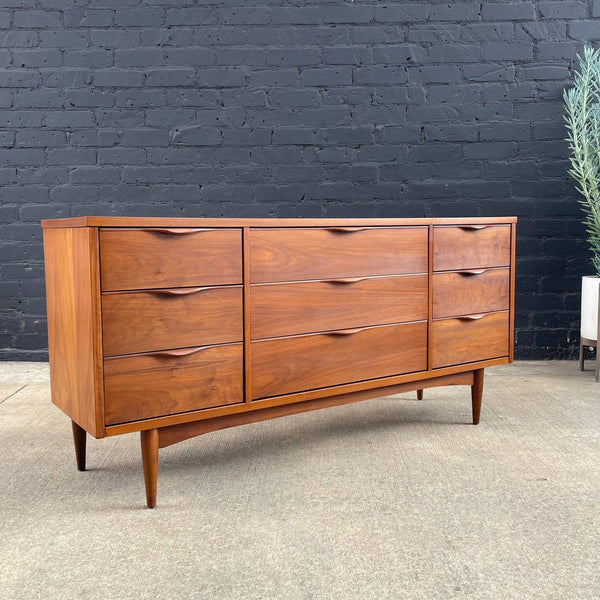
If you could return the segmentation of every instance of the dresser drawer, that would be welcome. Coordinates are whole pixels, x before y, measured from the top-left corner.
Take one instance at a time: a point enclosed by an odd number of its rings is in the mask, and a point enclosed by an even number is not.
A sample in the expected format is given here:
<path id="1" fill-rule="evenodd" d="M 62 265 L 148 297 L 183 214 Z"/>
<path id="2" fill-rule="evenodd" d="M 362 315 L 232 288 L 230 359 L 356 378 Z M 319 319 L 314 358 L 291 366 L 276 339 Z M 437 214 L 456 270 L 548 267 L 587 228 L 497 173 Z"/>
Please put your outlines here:
<path id="1" fill-rule="evenodd" d="M 471 269 L 475 268 L 505 266 L 510 265 L 511 245 L 510 225 L 493 226 L 473 225 L 463 226 L 442 226 L 434 227 L 433 254 L 433 269 L 437 271 L 446 270 Z"/>
<path id="2" fill-rule="evenodd" d="M 452 318 L 439 320 L 432 323 L 432 366 L 435 368 L 507 356 L 509 352 L 509 313 L 507 311 L 474 316 L 476 318 Z"/>
<path id="3" fill-rule="evenodd" d="M 117 290 L 230 284 L 242 284 L 242 264 L 241 231 L 236 229 L 152 228 L 142 229 L 104 229 L 100 231 L 101 286 L 104 291 Z"/>
<path id="4" fill-rule="evenodd" d="M 439 318 L 451 316 L 507 310 L 509 309 L 510 274 L 509 268 L 496 268 L 494 269 L 485 269 L 438 273 L 433 274 L 433 318 Z"/>
<path id="5" fill-rule="evenodd" d="M 382 227 L 377 228 L 361 227 L 331 227 L 325 228 L 267 229 L 254 229 L 250 231 L 250 270 L 252 283 L 385 275 L 427 272 L 428 229 L 424 227 L 406 227 L 402 228 Z"/>
<path id="6" fill-rule="evenodd" d="M 424 370 L 427 368 L 427 324 L 422 322 L 397 325 L 390 325 L 353 330 L 341 330 L 325 333 L 255 341 L 251 342 L 252 386 L 252 398 L 256 399 L 347 383 Z"/>
<path id="7" fill-rule="evenodd" d="M 172 348 L 180 348 L 243 341 L 242 292 L 241 286 L 221 287 L 179 288 L 129 292 L 109 292 L 102 295 L 103 352 L 106 356 L 147 352 Z"/>
<path id="8" fill-rule="evenodd" d="M 107 359 L 104 361 L 105 417 L 107 425 L 115 424 L 212 407 L 243 402 L 243 360 L 242 343 L 166 352 Z"/>
<path id="9" fill-rule="evenodd" d="M 257 339 L 305 333 L 427 319 L 428 309 L 428 280 L 426 274 L 367 278 L 352 278 L 302 282 L 253 285 L 251 291 L 251 338 Z"/>

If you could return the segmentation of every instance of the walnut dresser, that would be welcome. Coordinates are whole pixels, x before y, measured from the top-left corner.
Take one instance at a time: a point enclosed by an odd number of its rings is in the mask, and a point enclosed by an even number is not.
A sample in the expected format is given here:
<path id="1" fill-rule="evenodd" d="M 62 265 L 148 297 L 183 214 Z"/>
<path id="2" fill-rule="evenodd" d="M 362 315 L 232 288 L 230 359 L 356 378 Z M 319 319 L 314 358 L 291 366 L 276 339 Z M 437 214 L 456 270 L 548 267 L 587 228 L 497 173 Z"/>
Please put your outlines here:
<path id="1" fill-rule="evenodd" d="M 414 390 L 421 399 L 424 387 L 471 385 L 473 423 L 479 423 L 484 368 L 513 361 L 515 218 L 406 219 L 221 219 L 84 217 L 43 221 L 52 401 L 71 418 L 78 469 L 85 470 L 86 432 L 97 438 L 140 431 L 147 506 L 155 507 L 159 448 L 211 431 L 310 410 Z"/>

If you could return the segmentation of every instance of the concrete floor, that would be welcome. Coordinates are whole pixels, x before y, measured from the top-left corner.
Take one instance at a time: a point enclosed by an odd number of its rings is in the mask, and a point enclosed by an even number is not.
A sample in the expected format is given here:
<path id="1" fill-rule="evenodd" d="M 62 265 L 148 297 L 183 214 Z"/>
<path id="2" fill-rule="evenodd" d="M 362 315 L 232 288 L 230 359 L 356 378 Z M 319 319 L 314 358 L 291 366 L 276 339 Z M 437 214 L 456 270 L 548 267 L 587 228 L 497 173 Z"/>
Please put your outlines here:
<path id="1" fill-rule="evenodd" d="M 69 420 L 50 402 L 47 364 L 0 362 L 0 599 L 198 599 L 442 599 L 446 598 L 591 600 L 600 598 L 600 387 L 593 380 L 593 372 L 578 373 L 576 362 L 523 362 L 488 370 L 481 425 L 470 426 L 470 399 L 467 387 L 426 390 L 423 403 L 408 394 L 298 415 L 208 434 L 161 451 L 157 510 L 145 510 L 138 435 L 88 441 L 88 473 L 78 473 L 75 468 Z"/>

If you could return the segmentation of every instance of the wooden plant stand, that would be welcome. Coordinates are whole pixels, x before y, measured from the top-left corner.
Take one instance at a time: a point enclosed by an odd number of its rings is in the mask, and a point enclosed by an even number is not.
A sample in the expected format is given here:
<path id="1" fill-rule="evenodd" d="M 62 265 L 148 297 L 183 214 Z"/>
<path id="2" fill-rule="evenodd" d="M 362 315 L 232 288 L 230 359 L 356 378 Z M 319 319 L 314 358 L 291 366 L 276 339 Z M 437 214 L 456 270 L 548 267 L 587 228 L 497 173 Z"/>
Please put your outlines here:
<path id="1" fill-rule="evenodd" d="M 600 381 L 600 358 L 598 355 L 598 340 L 600 340 L 600 294 L 599 296 L 598 319 L 597 339 L 593 340 L 582 337 L 580 337 L 579 359 L 580 367 L 580 371 L 584 371 L 584 350 L 585 346 L 597 348 L 596 349 L 595 378 L 596 382 Z"/>

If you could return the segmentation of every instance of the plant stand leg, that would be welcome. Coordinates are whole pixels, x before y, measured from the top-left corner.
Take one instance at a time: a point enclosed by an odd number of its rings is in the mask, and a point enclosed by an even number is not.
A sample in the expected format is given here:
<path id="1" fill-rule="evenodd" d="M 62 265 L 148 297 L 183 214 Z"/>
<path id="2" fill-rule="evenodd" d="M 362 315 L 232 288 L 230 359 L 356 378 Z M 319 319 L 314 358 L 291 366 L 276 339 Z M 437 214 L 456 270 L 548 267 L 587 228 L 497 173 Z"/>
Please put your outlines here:
<path id="1" fill-rule="evenodd" d="M 596 330 L 596 381 L 600 381 L 600 294 L 598 294 L 598 327 Z"/>
<path id="2" fill-rule="evenodd" d="M 582 342 L 580 340 L 579 353 L 579 361 L 580 371 L 584 371 L 584 346 Z"/>
<path id="3" fill-rule="evenodd" d="M 79 471 L 86 471 L 86 431 L 74 421 L 72 421 L 72 429 L 74 442 L 77 467 Z"/>
<path id="4" fill-rule="evenodd" d="M 475 425 L 479 424 L 484 382 L 484 369 L 478 369 L 474 371 L 474 382 L 471 388 L 472 408 L 473 424 Z"/>
<path id="5" fill-rule="evenodd" d="M 158 466 L 159 442 L 159 436 L 158 429 L 141 430 L 141 444 L 143 468 L 147 503 L 148 508 L 154 508 L 156 505 Z"/>

